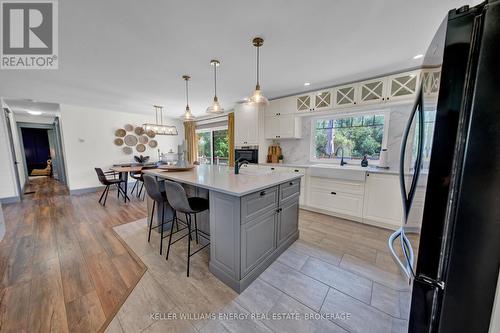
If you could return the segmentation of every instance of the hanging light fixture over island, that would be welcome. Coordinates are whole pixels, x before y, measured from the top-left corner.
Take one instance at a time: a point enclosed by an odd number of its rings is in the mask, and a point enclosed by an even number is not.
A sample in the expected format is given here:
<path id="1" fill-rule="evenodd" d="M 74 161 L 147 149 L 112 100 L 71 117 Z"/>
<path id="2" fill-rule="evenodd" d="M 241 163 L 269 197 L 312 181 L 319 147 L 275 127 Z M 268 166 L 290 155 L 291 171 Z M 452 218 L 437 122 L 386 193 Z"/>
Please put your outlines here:
<path id="1" fill-rule="evenodd" d="M 191 77 L 188 75 L 184 75 L 181 77 L 185 80 L 186 94 L 186 106 L 184 114 L 181 117 L 181 119 L 187 122 L 196 120 L 190 109 L 189 104 L 189 98 L 188 81 L 189 81 Z"/>
<path id="2" fill-rule="evenodd" d="M 260 105 L 267 106 L 269 103 L 268 99 L 263 95 L 260 87 L 259 76 L 260 54 L 260 48 L 263 44 L 264 40 L 260 37 L 255 37 L 252 42 L 253 46 L 257 47 L 257 67 L 256 65 L 257 71 L 256 75 L 257 81 L 256 86 L 252 96 L 248 98 L 247 103 L 247 104 L 254 105 Z"/>
<path id="3" fill-rule="evenodd" d="M 221 63 L 217 60 L 211 60 L 210 64 L 214 67 L 214 96 L 213 103 L 207 108 L 206 112 L 210 114 L 219 114 L 224 112 L 224 110 L 221 106 L 218 100 L 217 93 L 217 67 L 219 67 Z"/>
<path id="4" fill-rule="evenodd" d="M 155 123 L 146 123 L 142 126 L 145 132 L 147 133 L 151 131 L 155 133 L 157 135 L 178 135 L 177 127 L 169 125 L 164 125 L 163 122 L 163 107 L 158 105 L 153 105 L 153 108 L 155 112 Z M 158 118 L 158 113 L 160 113 L 160 118 Z"/>

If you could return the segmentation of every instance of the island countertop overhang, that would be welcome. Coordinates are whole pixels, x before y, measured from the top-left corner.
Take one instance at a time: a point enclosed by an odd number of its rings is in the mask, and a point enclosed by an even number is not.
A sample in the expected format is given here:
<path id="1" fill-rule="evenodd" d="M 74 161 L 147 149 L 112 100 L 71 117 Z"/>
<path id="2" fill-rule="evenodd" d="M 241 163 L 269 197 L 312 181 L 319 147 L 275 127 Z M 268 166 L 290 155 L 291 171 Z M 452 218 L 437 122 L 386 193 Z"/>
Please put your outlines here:
<path id="1" fill-rule="evenodd" d="M 292 173 L 246 173 L 234 174 L 234 169 L 227 166 L 209 165 L 200 165 L 188 171 L 169 171 L 158 169 L 145 170 L 144 173 L 168 180 L 191 185 L 226 194 L 240 197 L 249 194 L 290 181 L 301 178 L 304 175 Z"/>

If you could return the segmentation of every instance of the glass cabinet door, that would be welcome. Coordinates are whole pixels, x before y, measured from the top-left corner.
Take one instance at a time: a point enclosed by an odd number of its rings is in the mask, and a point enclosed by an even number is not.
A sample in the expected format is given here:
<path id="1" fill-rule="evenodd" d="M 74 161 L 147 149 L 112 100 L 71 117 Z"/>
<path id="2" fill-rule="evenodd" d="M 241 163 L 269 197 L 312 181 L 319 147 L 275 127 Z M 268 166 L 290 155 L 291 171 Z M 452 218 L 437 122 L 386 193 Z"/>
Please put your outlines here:
<path id="1" fill-rule="evenodd" d="M 366 81 L 360 83 L 360 89 L 359 104 L 367 104 L 383 102 L 385 99 L 386 78 L 381 78 L 383 79 L 378 79 Z"/>
<path id="2" fill-rule="evenodd" d="M 323 91 L 314 94 L 314 106 L 313 111 L 316 110 L 321 109 L 330 108 L 332 104 L 332 96 L 331 91 Z"/>
<path id="3" fill-rule="evenodd" d="M 297 96 L 296 101 L 296 107 L 297 111 L 304 112 L 311 111 L 311 96 L 312 95 L 309 94 L 305 95 Z"/>
<path id="4" fill-rule="evenodd" d="M 351 106 L 357 104 L 356 97 L 356 92 L 357 88 L 355 84 L 351 84 L 353 85 L 348 85 L 335 88 L 334 92 L 335 98 L 335 105 L 336 107 L 340 107 Z"/>
<path id="5" fill-rule="evenodd" d="M 389 76 L 389 83 L 390 87 L 387 96 L 387 100 L 408 99 L 413 99 L 418 91 L 419 85 L 419 80 L 418 71 L 413 72 L 403 73 L 397 75 Z"/>
<path id="6" fill-rule="evenodd" d="M 426 95 L 431 96 L 436 95 L 436 97 L 439 90 L 440 76 L 441 72 L 440 69 L 424 69 L 422 73 L 423 93 Z"/>

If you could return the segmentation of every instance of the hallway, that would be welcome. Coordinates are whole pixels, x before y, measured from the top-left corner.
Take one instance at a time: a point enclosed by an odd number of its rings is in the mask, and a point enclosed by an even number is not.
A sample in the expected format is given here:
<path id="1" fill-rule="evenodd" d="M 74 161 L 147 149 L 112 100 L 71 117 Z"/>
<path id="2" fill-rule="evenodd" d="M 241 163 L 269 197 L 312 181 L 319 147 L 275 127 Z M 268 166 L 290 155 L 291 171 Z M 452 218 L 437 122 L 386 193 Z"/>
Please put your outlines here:
<path id="1" fill-rule="evenodd" d="M 25 196 L 23 202 L 3 206 L 6 229 L 5 237 L 0 243 L 0 330 L 7 332 L 47 332 L 51 331 L 64 332 L 96 332 L 113 316 L 145 271 L 144 265 L 115 234 L 112 227 L 142 218 L 146 215 L 145 203 L 134 198 L 131 203 L 125 204 L 117 199 L 115 193 L 111 193 L 105 208 L 97 203 L 100 193 L 91 193 L 78 196 L 69 196 L 67 188 L 50 177 L 31 179 L 27 190 L 35 192 Z"/>

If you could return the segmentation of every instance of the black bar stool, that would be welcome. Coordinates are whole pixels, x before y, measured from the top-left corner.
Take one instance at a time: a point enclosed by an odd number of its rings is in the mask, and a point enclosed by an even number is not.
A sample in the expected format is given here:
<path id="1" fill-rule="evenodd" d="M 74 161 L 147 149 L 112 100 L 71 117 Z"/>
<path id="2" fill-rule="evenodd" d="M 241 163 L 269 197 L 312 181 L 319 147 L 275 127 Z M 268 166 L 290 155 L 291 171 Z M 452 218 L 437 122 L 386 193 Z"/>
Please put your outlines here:
<path id="1" fill-rule="evenodd" d="M 153 203 L 149 225 L 148 242 L 150 242 L 152 228 L 161 228 L 160 251 L 160 255 L 162 254 L 164 225 L 165 223 L 172 222 L 172 226 L 174 223 L 174 218 L 169 221 L 165 221 L 165 204 L 168 204 L 166 193 L 160 189 L 160 185 L 158 181 L 152 175 L 143 174 L 144 185 L 147 193 L 153 201 Z M 161 217 L 161 221 L 155 226 L 153 226 L 153 222 L 155 207 L 161 207 L 162 211 Z M 176 219 L 175 221 L 177 225 L 177 230 L 179 231 L 178 221 Z M 180 229 L 182 230 L 186 228 Z"/>
<path id="2" fill-rule="evenodd" d="M 165 185 L 167 195 L 169 203 L 175 211 L 174 219 L 177 219 L 177 213 L 184 213 L 186 217 L 186 221 L 188 230 L 187 234 L 172 242 L 172 238 L 173 224 L 172 224 L 167 251 L 166 261 L 168 257 L 171 245 L 183 238 L 189 235 L 188 240 L 187 271 L 187 275 L 189 278 L 190 258 L 192 256 L 206 247 L 211 243 L 208 243 L 191 254 L 191 243 L 192 223 L 191 214 L 194 214 L 195 228 L 194 230 L 196 239 L 196 243 L 198 243 L 198 232 L 196 214 L 209 209 L 209 203 L 208 199 L 197 197 L 192 197 L 188 198 L 183 187 L 178 183 L 166 180 Z M 200 236 L 204 237 L 205 239 L 210 240 L 209 236 L 200 231 Z"/>

